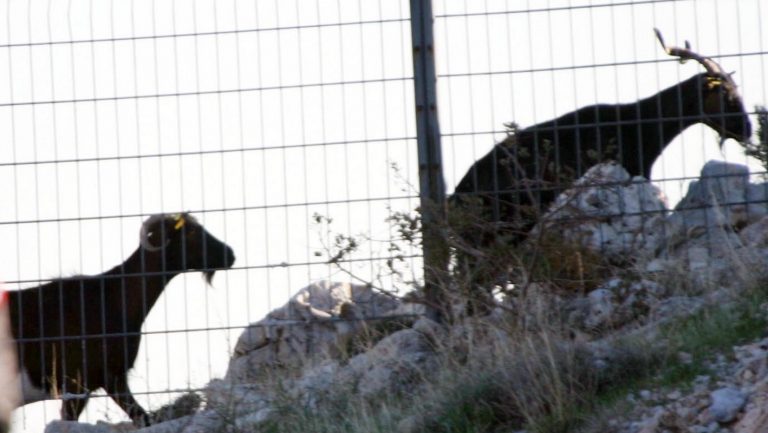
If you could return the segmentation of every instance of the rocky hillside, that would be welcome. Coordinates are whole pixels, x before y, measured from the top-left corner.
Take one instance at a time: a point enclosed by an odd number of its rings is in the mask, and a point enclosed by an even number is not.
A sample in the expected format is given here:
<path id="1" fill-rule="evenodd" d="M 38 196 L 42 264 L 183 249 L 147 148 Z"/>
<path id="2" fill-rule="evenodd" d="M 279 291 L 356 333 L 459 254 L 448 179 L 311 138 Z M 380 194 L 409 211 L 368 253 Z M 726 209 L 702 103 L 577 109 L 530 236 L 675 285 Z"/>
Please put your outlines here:
<path id="1" fill-rule="evenodd" d="M 536 231 L 557 236 L 615 266 L 599 268 L 599 280 L 577 284 L 579 290 L 563 292 L 540 280 L 512 286 L 489 317 L 467 319 L 446 327 L 419 316 L 420 308 L 363 286 L 322 282 L 305 287 L 284 306 L 243 331 L 225 377 L 210 383 L 199 408 L 186 409 L 192 413 L 136 431 L 141 432 L 287 432 L 310 431 L 489 432 L 502 431 L 557 432 L 768 432 L 768 342 L 765 338 L 768 284 L 764 272 L 768 257 L 768 184 L 751 182 L 745 166 L 710 161 L 674 210 L 668 210 L 658 190 L 642 178 L 632 178 L 617 164 L 597 165 L 559 198 Z M 51 422 L 46 433 L 132 431 L 132 426 Z"/>

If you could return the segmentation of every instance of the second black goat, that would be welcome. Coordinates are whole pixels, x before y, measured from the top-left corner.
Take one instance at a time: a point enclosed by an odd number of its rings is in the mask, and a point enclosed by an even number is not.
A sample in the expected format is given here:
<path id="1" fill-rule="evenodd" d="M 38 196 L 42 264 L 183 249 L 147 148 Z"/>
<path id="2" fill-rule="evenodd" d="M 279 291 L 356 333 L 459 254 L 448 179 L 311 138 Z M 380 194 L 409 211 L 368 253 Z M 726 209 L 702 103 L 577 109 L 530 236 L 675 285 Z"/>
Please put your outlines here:
<path id="1" fill-rule="evenodd" d="M 633 176 L 641 175 L 649 179 L 652 165 L 669 143 L 679 134 L 691 125 L 702 123 L 714 129 L 721 136 L 721 144 L 727 137 L 746 142 L 751 137 L 751 124 L 734 80 L 713 60 L 691 51 L 687 43 L 685 48 L 667 47 L 657 29 L 657 37 L 668 54 L 684 60 L 696 60 L 706 71 L 639 101 L 625 104 L 601 104 L 588 106 L 554 119 L 514 132 L 473 165 L 459 182 L 450 200 L 453 207 L 471 208 L 481 224 L 459 230 L 459 240 L 469 249 L 483 247 L 500 238 L 506 242 L 519 243 L 558 194 L 595 164 L 608 160 L 616 160 Z"/>

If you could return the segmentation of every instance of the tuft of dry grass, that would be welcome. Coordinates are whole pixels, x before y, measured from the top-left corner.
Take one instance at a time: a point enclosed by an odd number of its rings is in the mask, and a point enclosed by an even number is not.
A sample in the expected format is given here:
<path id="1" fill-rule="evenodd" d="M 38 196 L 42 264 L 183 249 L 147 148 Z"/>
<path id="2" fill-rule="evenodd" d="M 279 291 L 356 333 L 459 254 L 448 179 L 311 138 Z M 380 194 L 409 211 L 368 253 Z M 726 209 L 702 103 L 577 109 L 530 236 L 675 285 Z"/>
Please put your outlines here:
<path id="1" fill-rule="evenodd" d="M 714 305 L 692 316 L 678 319 L 664 326 L 655 341 L 619 337 L 590 345 L 572 341 L 565 337 L 558 326 L 540 326 L 534 331 L 522 328 L 508 315 L 469 319 L 450 328 L 445 339 L 436 343 L 435 352 L 440 367 L 424 374 L 424 380 L 413 385 L 410 391 L 397 395 L 384 395 L 364 402 L 347 389 L 332 393 L 315 409 L 310 410 L 288 399 L 278 403 L 276 421 L 264 431 L 287 433 L 301 432 L 334 433 L 392 432 L 411 433 L 490 433 L 523 429 L 532 433 L 597 432 L 616 416 L 627 392 L 647 387 L 675 386 L 703 373 L 701 360 L 729 350 L 732 345 L 755 337 L 768 321 L 759 306 L 765 302 L 768 284 L 763 284 L 731 305 Z M 675 360 L 680 350 L 692 354 L 696 362 L 684 366 Z"/>
<path id="2" fill-rule="evenodd" d="M 513 330 L 508 334 L 497 327 L 492 336 L 476 333 L 472 334 L 471 353 L 464 356 L 452 350 L 442 351 L 442 368 L 418 396 L 419 406 L 414 412 L 422 415 L 416 431 L 443 433 L 507 431 L 524 428 L 529 432 L 550 433 L 570 432 L 584 422 L 585 418 L 598 403 L 601 394 L 614 387 L 626 384 L 628 379 L 646 375 L 653 360 L 646 347 L 625 345 L 621 350 L 612 350 L 608 360 L 602 359 L 588 346 L 567 340 L 551 330 L 523 333 Z"/>
<path id="3" fill-rule="evenodd" d="M 506 431 L 524 428 L 530 432 L 558 433 L 571 431 L 585 421 L 585 415 L 596 406 L 600 393 L 637 375 L 645 375 L 648 363 L 647 349 L 639 347 L 612 352 L 610 361 L 602 363 L 589 347 L 566 340 L 552 330 L 521 332 L 515 324 L 508 324 L 497 320 L 477 319 L 452 327 L 447 338 L 436 345 L 435 354 L 439 361 L 440 368 L 424 373 L 425 381 L 413 384 L 411 391 L 398 395 L 386 395 L 371 401 L 358 400 L 350 390 L 338 390 L 320 403 L 320 407 L 310 411 L 291 399 L 281 400 L 276 409 L 278 415 L 265 431 L 287 433 L 310 431 L 320 433 L 392 432 L 471 433 Z"/>

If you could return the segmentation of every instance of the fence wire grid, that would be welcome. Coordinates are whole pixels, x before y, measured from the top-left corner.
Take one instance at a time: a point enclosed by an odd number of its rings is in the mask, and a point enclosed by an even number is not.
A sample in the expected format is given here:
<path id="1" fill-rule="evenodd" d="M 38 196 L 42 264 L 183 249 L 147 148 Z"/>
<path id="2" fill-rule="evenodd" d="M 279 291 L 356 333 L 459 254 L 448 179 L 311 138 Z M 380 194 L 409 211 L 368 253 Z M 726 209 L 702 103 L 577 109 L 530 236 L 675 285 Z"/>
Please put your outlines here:
<path id="1" fill-rule="evenodd" d="M 6 63 L 0 72 L 0 180 L 0 236 L 5 246 L 0 252 L 0 276 L 8 290 L 33 287 L 59 277 L 97 275 L 122 263 L 138 247 L 141 224 L 152 214 L 189 212 L 212 234 L 232 247 L 236 260 L 231 269 L 218 271 L 209 288 L 197 272 L 184 272 L 169 283 L 142 328 L 142 344 L 129 380 L 134 395 L 145 408 L 153 409 L 224 374 L 240 332 L 309 284 L 322 281 L 366 283 L 401 293 L 425 281 L 420 245 L 401 241 L 394 215 L 414 215 L 420 199 L 410 2 L 377 0 L 291 1 L 247 0 L 57 2 L 36 1 L 7 3 L 0 10 L 0 56 Z M 445 193 L 449 195 L 475 162 L 506 137 L 508 121 L 526 128 L 595 103 L 627 103 L 646 98 L 703 70 L 694 60 L 683 65 L 662 51 L 652 29 L 660 28 L 670 46 L 690 40 L 693 48 L 733 70 L 748 113 L 768 101 L 764 85 L 767 38 L 760 25 L 768 20 L 768 8 L 758 0 L 506 1 L 439 0 L 432 2 L 437 95 Z M 730 139 L 721 153 L 713 129 L 695 124 L 674 140 L 654 166 L 651 178 L 674 206 L 707 160 L 720 159 L 747 164 L 755 175 L 765 170 Z M 14 431 L 41 431 L 46 423 L 59 418 L 60 400 L 24 405 L 14 415 Z M 104 393 L 93 396 L 80 421 L 127 419 Z"/>

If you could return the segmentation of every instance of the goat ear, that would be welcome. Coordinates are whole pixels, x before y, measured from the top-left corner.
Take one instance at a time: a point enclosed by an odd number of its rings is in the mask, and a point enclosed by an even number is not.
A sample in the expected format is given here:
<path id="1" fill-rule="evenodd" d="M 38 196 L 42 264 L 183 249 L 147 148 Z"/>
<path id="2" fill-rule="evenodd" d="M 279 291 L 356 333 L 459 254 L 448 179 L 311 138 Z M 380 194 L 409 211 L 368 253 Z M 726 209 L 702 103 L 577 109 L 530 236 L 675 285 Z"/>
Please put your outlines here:
<path id="1" fill-rule="evenodd" d="M 174 228 L 177 231 L 181 229 L 185 225 L 186 221 L 183 215 L 179 214 L 174 217 L 174 219 L 176 222 Z"/>

